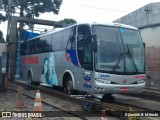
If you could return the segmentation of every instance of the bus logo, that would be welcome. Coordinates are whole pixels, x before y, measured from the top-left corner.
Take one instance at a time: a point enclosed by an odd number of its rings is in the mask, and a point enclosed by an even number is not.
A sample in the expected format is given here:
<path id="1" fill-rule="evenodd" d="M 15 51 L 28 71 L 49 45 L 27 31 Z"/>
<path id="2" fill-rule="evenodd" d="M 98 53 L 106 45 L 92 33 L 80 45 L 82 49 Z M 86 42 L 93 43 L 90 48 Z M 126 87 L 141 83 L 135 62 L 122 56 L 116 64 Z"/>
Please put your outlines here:
<path id="1" fill-rule="evenodd" d="M 111 77 L 107 74 L 99 74 L 99 77 L 102 78 L 108 78 Z"/>
<path id="2" fill-rule="evenodd" d="M 126 84 L 127 82 L 126 78 L 125 80 L 124 78 L 123 83 Z"/>
<path id="3" fill-rule="evenodd" d="M 91 79 L 91 77 L 87 76 L 85 76 L 83 77 L 85 81 L 90 81 Z"/>

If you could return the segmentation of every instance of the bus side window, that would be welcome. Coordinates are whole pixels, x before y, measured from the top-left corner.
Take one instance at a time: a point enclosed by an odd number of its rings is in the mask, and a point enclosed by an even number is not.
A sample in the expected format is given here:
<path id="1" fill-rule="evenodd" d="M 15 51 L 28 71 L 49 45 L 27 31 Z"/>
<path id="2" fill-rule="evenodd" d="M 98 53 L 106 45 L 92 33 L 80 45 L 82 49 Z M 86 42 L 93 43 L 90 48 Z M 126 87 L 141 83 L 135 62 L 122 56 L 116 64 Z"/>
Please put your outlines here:
<path id="1" fill-rule="evenodd" d="M 76 31 L 76 27 L 71 28 L 68 32 L 68 34 L 66 30 L 66 34 L 65 37 L 67 38 L 64 38 L 68 40 L 67 41 L 66 49 L 70 50 L 71 49 L 75 49 L 75 41 Z"/>
<path id="2" fill-rule="evenodd" d="M 36 51 L 34 52 L 39 53 L 41 52 L 41 43 L 40 38 L 37 38 L 36 41 L 37 41 L 36 44 Z"/>
<path id="3" fill-rule="evenodd" d="M 52 44 L 51 35 L 45 37 L 46 43 L 46 48 L 45 46 L 46 52 L 50 52 L 52 49 Z"/>
<path id="4" fill-rule="evenodd" d="M 44 52 L 44 48 L 43 45 L 44 47 L 44 42 L 42 38 L 40 38 L 40 48 L 41 46 L 40 52 L 43 53 Z"/>
<path id="5" fill-rule="evenodd" d="M 77 42 L 77 47 L 79 60 L 82 67 L 87 70 L 92 70 L 93 68 L 93 58 L 91 44 L 92 46 L 91 34 L 90 29 L 88 25 L 81 25 L 79 26 L 78 27 Z"/>
<path id="6" fill-rule="evenodd" d="M 27 44 L 27 48 L 25 52 L 27 54 L 31 54 L 31 41 L 28 41 Z"/>
<path id="7" fill-rule="evenodd" d="M 72 28 L 68 28 L 70 29 L 65 29 L 67 30 L 63 31 L 63 49 L 67 49 L 70 48 L 68 44 L 69 44 L 68 41 L 69 43 L 69 39 Z"/>
<path id="8" fill-rule="evenodd" d="M 20 55 L 24 55 L 24 48 L 23 50 L 24 43 L 21 43 L 20 48 Z"/>
<path id="9" fill-rule="evenodd" d="M 37 41 L 33 40 L 30 42 L 30 54 L 34 54 L 36 49 L 36 43 L 35 42 Z"/>
<path id="10" fill-rule="evenodd" d="M 53 33 L 55 34 L 51 34 L 52 50 L 59 51 L 57 50 L 62 50 L 62 45 L 63 47 L 62 43 L 63 43 L 62 35 L 62 31 L 58 32 Z"/>
<path id="11" fill-rule="evenodd" d="M 26 55 L 26 52 L 25 52 L 27 49 L 27 42 L 25 42 L 21 44 L 20 47 L 20 54 L 22 55 Z"/>
<path id="12" fill-rule="evenodd" d="M 41 48 L 42 52 L 41 50 L 42 54 L 44 52 L 46 52 L 46 41 L 43 39 L 42 39 L 41 44 L 42 50 Z"/>

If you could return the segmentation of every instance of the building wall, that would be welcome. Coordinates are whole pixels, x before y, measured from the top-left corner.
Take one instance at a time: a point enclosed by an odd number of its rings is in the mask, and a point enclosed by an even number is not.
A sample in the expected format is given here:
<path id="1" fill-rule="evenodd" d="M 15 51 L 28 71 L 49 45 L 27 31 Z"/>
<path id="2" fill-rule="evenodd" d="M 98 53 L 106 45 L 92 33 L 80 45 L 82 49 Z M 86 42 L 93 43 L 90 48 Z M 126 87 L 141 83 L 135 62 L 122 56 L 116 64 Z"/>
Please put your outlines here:
<path id="1" fill-rule="evenodd" d="M 160 11 L 159 13 L 160 7 L 160 2 L 156 2 L 158 3 L 151 3 L 147 5 L 132 12 L 127 15 L 120 18 L 114 21 L 115 22 L 126 24 L 134 26 L 139 28 L 140 27 L 141 27 L 154 24 L 159 24 L 160 22 Z"/>
<path id="2" fill-rule="evenodd" d="M 146 44 L 146 64 L 147 64 L 146 68 L 147 68 L 146 70 L 148 78 L 147 81 L 147 86 L 149 86 L 159 88 L 160 84 L 160 33 L 159 35 L 160 31 L 160 26 L 154 26 L 156 27 L 146 28 L 139 31 L 141 31 L 141 35 L 143 39 L 143 40 Z"/>
<path id="3" fill-rule="evenodd" d="M 159 13 L 160 7 L 160 2 L 156 3 L 152 3 L 145 6 L 123 17 L 113 22 L 116 22 L 131 25 L 139 28 L 144 43 L 146 43 L 146 50 L 145 48 L 146 56 L 146 72 L 147 76 L 146 81 L 146 87 L 153 87 L 159 89 L 160 89 L 160 50 L 160 11 Z"/>

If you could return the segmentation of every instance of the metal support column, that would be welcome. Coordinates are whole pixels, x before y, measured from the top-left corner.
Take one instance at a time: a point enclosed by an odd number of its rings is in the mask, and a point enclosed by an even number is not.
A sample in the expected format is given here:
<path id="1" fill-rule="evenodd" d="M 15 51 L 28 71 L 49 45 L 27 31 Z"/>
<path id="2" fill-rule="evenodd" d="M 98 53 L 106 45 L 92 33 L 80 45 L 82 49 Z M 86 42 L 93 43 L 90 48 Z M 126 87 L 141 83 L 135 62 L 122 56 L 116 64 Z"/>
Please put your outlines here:
<path id="1" fill-rule="evenodd" d="M 20 70 L 19 72 L 20 66 L 19 67 L 20 59 L 20 39 L 18 38 L 16 42 L 16 50 L 15 54 L 16 52 L 15 61 L 15 77 L 14 75 L 15 79 L 15 80 L 19 80 L 20 78 L 20 72 L 19 74 Z"/>

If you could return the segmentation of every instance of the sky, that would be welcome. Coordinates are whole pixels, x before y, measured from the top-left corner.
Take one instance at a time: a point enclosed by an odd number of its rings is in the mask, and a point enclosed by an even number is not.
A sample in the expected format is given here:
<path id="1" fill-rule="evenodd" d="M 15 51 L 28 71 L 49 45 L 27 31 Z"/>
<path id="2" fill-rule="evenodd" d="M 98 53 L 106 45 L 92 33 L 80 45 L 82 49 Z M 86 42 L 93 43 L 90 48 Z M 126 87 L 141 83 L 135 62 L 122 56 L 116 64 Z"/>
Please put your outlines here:
<path id="1" fill-rule="evenodd" d="M 144 6 L 150 3 L 156 2 L 160 2 L 160 0 L 63 0 L 63 2 L 60 8 L 59 14 L 57 15 L 56 16 L 53 12 L 49 13 L 41 14 L 38 19 L 43 19 L 57 21 L 62 20 L 65 18 L 69 18 L 74 19 L 78 22 L 99 22 L 106 23 L 111 22 L 130 13 L 131 12 Z M 7 22 L 0 24 L 0 30 L 3 31 L 4 37 L 6 36 L 7 26 Z M 144 13 L 145 15 L 145 12 Z"/>

